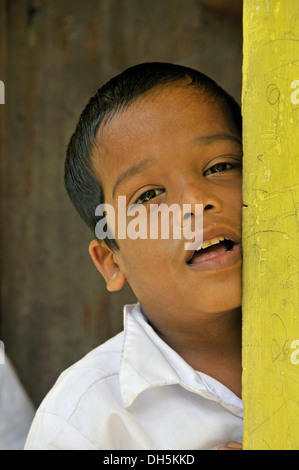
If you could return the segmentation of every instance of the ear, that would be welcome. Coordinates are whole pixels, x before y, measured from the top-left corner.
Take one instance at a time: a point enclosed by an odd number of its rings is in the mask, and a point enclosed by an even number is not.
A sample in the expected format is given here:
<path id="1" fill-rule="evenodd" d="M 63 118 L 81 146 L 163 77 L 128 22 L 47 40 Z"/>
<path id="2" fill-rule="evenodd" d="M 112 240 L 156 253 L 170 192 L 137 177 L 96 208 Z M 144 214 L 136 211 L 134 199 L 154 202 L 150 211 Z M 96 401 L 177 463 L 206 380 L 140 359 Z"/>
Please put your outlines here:
<path id="1" fill-rule="evenodd" d="M 126 278 L 115 261 L 115 257 L 111 249 L 101 240 L 91 240 L 89 247 L 89 252 L 92 259 L 96 267 L 105 279 L 108 291 L 117 291 L 122 289 L 126 282 Z"/>

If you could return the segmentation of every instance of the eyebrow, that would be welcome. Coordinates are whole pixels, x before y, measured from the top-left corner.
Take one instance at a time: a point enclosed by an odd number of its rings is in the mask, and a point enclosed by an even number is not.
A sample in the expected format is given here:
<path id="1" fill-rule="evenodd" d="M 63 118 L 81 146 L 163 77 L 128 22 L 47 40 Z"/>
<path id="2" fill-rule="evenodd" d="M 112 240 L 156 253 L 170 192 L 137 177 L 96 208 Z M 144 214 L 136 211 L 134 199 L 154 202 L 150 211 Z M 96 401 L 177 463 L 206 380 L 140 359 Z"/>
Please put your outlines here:
<path id="1" fill-rule="evenodd" d="M 155 159 L 151 158 L 147 158 L 137 163 L 126 170 L 122 173 L 120 175 L 117 179 L 114 185 L 112 193 L 114 199 L 116 191 L 118 186 L 122 183 L 127 179 L 137 174 L 142 173 L 142 171 L 154 163 Z M 220 140 L 227 140 L 235 142 L 242 146 L 241 140 L 234 136 L 230 134 L 225 134 L 216 134 L 205 136 L 200 136 L 194 139 L 193 143 L 199 143 L 201 142 L 209 144 Z"/>
<path id="2" fill-rule="evenodd" d="M 113 188 L 113 193 L 112 191 L 113 198 L 114 198 L 117 187 L 125 180 L 135 175 L 140 173 L 146 168 L 153 164 L 154 160 L 155 159 L 148 158 L 141 161 L 140 161 L 128 169 L 121 173 L 116 182 Z"/>

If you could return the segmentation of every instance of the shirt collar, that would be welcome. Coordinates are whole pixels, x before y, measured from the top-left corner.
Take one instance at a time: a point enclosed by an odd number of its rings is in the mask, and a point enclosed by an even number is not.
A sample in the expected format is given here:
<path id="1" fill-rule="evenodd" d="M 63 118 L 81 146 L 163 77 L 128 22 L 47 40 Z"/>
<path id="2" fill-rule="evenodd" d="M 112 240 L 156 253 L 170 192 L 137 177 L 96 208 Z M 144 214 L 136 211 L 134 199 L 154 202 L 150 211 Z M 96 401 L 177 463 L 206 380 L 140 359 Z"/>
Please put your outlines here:
<path id="1" fill-rule="evenodd" d="M 150 388 L 167 385 L 178 384 L 190 391 L 201 395 L 206 398 L 220 403 L 235 414 L 239 415 L 243 412 L 241 408 L 231 403 L 224 403 L 207 384 L 205 380 L 205 374 L 201 374 L 195 370 L 190 366 L 158 336 L 148 322 L 141 308 L 140 303 L 132 305 L 126 305 L 124 308 L 124 337 L 120 365 L 119 377 L 121 394 L 125 408 L 130 407 L 136 398 L 144 391 Z"/>
<path id="2" fill-rule="evenodd" d="M 163 354 L 152 339 L 154 332 L 141 311 L 140 304 L 134 305 L 126 305 L 124 308 L 124 338 L 121 358 L 120 371 L 120 387 L 123 400 L 125 407 L 129 407 L 138 395 L 147 389 L 158 386 L 179 383 L 179 378 Z"/>

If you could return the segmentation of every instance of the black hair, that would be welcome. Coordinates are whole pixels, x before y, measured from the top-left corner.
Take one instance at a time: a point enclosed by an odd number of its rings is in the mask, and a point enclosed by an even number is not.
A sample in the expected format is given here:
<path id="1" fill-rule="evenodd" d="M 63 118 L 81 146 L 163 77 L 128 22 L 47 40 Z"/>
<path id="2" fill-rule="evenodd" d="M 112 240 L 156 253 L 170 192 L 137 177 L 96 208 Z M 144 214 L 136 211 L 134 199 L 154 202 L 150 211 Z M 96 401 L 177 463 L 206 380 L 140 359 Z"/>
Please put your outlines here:
<path id="1" fill-rule="evenodd" d="M 188 80 L 188 84 L 197 88 L 222 101 L 229 112 L 238 132 L 242 135 L 242 120 L 240 107 L 234 99 L 213 80 L 200 72 L 191 68 L 180 65 L 156 62 L 134 65 L 105 83 L 90 100 L 81 115 L 78 123 L 67 148 L 67 154 L 65 164 L 65 186 L 70 198 L 81 217 L 94 232 L 98 219 L 95 213 L 96 207 L 104 202 L 104 196 L 102 188 L 93 166 L 92 151 L 96 144 L 96 138 L 98 129 L 118 112 L 125 109 L 144 94 L 155 87 Z M 105 239 L 107 245 L 117 247 L 115 240 Z"/>

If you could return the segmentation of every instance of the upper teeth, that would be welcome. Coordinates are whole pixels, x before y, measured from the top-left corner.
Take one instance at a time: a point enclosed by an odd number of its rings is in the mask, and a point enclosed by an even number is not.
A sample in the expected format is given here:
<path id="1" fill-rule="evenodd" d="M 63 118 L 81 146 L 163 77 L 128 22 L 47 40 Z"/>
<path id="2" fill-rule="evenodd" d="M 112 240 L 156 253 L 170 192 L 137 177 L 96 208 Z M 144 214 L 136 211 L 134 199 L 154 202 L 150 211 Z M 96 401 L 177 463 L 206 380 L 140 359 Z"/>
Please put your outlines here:
<path id="1" fill-rule="evenodd" d="M 227 238 L 222 237 L 216 238 L 214 238 L 208 241 L 204 241 L 200 247 L 195 251 L 197 251 L 201 249 L 204 249 L 208 247 L 216 244 L 221 242 L 222 241 L 223 241 Z"/>

